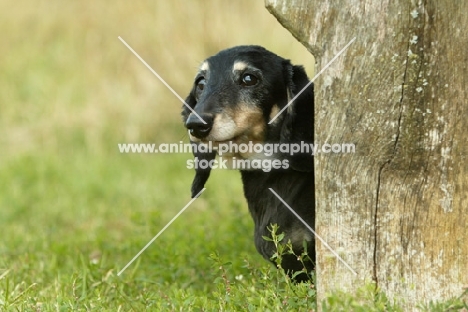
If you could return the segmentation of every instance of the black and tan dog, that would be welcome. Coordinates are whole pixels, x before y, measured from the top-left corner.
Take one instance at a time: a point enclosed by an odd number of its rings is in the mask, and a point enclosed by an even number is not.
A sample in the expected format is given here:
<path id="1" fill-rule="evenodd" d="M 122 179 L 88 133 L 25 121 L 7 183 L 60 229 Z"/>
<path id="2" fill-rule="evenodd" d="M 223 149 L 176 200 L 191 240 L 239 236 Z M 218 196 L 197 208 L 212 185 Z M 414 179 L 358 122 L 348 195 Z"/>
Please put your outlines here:
<path id="1" fill-rule="evenodd" d="M 303 67 L 293 65 L 288 61 L 259 46 L 238 46 L 220 52 L 203 62 L 195 79 L 194 85 L 186 101 L 196 114 L 184 106 L 182 114 L 185 125 L 188 130 L 191 142 L 198 144 L 206 144 L 211 141 L 214 146 L 221 143 L 232 142 L 237 144 L 248 143 L 274 143 L 287 144 L 304 142 L 313 144 L 313 134 L 314 98 L 312 85 L 302 92 L 286 110 L 269 125 L 269 121 L 299 93 L 309 82 Z M 311 154 L 297 154 L 292 156 L 278 153 L 272 157 L 283 160 L 287 159 L 288 168 L 273 169 L 267 172 L 263 170 L 241 170 L 243 186 L 249 209 L 255 223 L 255 243 L 257 250 L 269 261 L 275 250 L 273 243 L 262 238 L 270 235 L 267 228 L 272 224 L 278 224 L 280 232 L 285 233 L 285 241 L 290 240 L 297 255 L 303 253 L 305 241 L 310 259 L 315 259 L 315 247 L 313 234 L 270 192 L 269 187 L 274 190 L 312 227 L 314 228 L 315 210 L 313 158 Z M 192 198 L 202 189 L 210 174 L 210 169 L 196 169 L 196 173 L 192 186 Z M 290 275 L 305 268 L 295 255 L 286 255 L 281 265 Z M 237 152 L 225 155 L 236 159 L 254 159 L 263 155 Z M 207 153 L 194 152 L 199 160 L 214 160 L 217 151 Z M 309 275 L 300 273 L 296 277 L 297 281 L 309 280 Z M 315 264 L 311 262 L 306 262 L 306 269 L 310 272 Z"/>

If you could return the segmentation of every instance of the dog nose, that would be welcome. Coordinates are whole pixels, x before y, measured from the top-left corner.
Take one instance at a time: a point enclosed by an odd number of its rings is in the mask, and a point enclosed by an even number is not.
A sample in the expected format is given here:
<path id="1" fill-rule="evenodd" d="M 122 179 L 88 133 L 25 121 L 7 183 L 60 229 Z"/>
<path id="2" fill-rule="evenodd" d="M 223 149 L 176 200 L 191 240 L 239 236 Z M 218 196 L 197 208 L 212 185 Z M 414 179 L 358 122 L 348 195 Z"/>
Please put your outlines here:
<path id="1" fill-rule="evenodd" d="M 190 114 L 186 122 L 186 126 L 190 133 L 192 135 L 197 138 L 202 139 L 206 137 L 210 132 L 212 128 L 214 119 L 212 114 L 202 114 L 198 115 L 203 119 L 203 121 L 197 116 L 194 113 Z"/>

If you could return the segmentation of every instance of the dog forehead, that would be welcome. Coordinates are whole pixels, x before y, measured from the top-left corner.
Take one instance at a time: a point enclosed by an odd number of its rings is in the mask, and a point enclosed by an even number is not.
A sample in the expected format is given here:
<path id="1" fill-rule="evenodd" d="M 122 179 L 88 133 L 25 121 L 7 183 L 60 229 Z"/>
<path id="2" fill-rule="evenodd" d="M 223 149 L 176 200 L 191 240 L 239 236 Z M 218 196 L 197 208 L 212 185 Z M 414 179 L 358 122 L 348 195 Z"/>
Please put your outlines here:
<path id="1" fill-rule="evenodd" d="M 284 59 L 260 46 L 239 46 L 223 50 L 210 57 L 202 64 L 202 68 L 208 69 L 210 71 L 223 71 L 243 70 L 250 66 L 260 69 L 270 68 L 272 66 L 281 66 L 281 64 Z"/>

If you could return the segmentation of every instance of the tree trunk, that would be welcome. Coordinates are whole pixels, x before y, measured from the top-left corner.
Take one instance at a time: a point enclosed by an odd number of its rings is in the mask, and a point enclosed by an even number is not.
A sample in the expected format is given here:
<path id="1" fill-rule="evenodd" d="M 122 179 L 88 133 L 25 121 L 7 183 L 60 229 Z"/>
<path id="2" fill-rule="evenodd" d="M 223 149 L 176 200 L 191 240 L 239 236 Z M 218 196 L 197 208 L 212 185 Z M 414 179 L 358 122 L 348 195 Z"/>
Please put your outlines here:
<path id="1" fill-rule="evenodd" d="M 323 244 L 317 242 L 317 283 L 319 304 L 329 292 L 337 289 L 352 291 L 367 281 L 372 281 L 391 298 L 404 305 L 405 310 L 415 309 L 416 304 L 461 295 L 468 284 L 468 91 L 468 1 L 439 0 L 378 0 L 337 0 L 266 0 L 267 9 L 316 57 L 318 71 L 355 36 L 356 40 L 315 82 L 315 143 L 355 143 L 356 154 L 324 154 L 315 156 L 317 231 L 359 275 L 354 274 L 338 261 Z"/>

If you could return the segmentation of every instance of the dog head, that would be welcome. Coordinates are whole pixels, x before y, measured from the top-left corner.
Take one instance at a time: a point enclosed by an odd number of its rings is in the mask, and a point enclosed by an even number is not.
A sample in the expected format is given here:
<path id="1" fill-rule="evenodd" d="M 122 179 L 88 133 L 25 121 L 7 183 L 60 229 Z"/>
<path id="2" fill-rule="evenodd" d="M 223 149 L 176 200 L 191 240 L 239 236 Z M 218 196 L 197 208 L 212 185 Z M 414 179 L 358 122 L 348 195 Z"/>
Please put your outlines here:
<path id="1" fill-rule="evenodd" d="M 304 91 L 309 81 L 302 66 L 293 66 L 290 62 L 259 46 L 238 46 L 220 52 L 204 61 L 201 65 L 194 81 L 193 87 L 185 101 L 183 108 L 182 115 L 185 126 L 188 130 L 190 141 L 196 144 L 206 144 L 210 141 L 215 148 L 219 143 L 230 142 L 238 144 L 247 143 L 290 143 L 304 141 L 313 142 L 313 85 L 308 86 Z M 195 179 L 192 185 L 192 196 L 198 193 L 203 187 L 210 174 L 210 168 L 205 169 L 196 169 Z M 292 162 L 292 169 L 308 171 L 311 163 L 300 159 Z M 210 160 L 215 158 L 217 152 L 205 153 L 195 152 L 195 157 Z M 277 115 L 293 98 L 294 102 L 278 116 Z M 249 155 L 235 154 L 240 158 L 245 158 Z"/>

